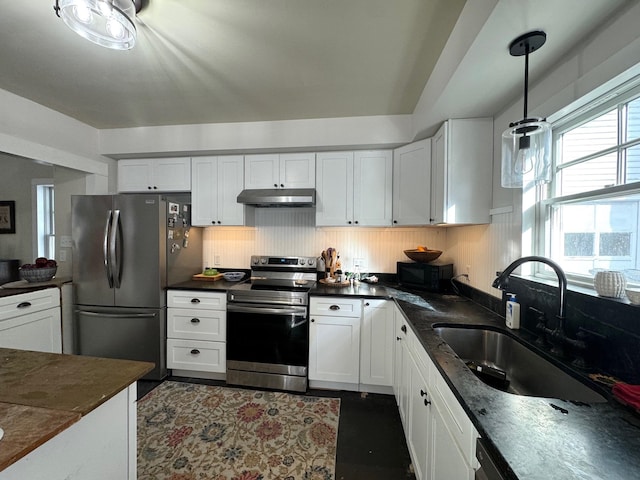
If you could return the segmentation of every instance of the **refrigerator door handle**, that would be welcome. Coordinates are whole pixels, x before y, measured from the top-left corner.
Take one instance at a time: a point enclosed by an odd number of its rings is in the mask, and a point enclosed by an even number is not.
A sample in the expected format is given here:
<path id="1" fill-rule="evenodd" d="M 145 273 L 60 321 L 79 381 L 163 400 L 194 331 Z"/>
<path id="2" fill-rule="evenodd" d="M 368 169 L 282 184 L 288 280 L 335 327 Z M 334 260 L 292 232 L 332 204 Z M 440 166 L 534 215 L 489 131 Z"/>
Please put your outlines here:
<path id="1" fill-rule="evenodd" d="M 112 218 L 112 210 L 108 210 L 106 222 L 104 229 L 103 244 L 103 260 L 106 274 L 109 286 L 109 288 L 113 288 L 113 278 L 110 259 L 109 256 L 109 235 L 111 226 Z"/>
<path id="2" fill-rule="evenodd" d="M 101 313 L 83 310 L 76 310 L 76 313 L 81 315 L 88 316 L 106 318 L 153 318 L 158 315 L 155 313 L 143 313 L 121 314 L 117 314 Z"/>
<path id="3" fill-rule="evenodd" d="M 121 265 L 119 251 L 121 247 L 122 239 L 120 234 L 120 209 L 115 209 L 111 224 L 110 241 L 110 263 L 112 266 L 112 273 L 113 283 L 115 288 L 120 288 L 121 280 Z"/>

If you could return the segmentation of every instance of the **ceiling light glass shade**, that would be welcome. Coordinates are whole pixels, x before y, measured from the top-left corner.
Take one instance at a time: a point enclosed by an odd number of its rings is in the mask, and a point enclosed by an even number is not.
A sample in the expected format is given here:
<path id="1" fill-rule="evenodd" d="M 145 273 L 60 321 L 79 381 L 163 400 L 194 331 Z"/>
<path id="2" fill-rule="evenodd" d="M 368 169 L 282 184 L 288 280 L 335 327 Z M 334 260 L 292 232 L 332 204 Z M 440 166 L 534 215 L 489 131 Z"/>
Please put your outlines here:
<path id="1" fill-rule="evenodd" d="M 136 40 L 136 29 L 133 19 L 135 18 L 136 10 L 133 0 L 58 0 L 59 14 L 66 25 L 81 36 L 94 43 L 109 48 L 119 50 L 127 50 L 134 47 Z"/>
<path id="2" fill-rule="evenodd" d="M 502 160 L 501 185 L 505 188 L 521 188 L 526 181 L 531 180 L 537 184 L 550 183 L 552 174 L 551 163 L 552 133 L 550 124 L 539 118 L 527 118 L 511 124 L 508 129 L 502 133 Z"/>

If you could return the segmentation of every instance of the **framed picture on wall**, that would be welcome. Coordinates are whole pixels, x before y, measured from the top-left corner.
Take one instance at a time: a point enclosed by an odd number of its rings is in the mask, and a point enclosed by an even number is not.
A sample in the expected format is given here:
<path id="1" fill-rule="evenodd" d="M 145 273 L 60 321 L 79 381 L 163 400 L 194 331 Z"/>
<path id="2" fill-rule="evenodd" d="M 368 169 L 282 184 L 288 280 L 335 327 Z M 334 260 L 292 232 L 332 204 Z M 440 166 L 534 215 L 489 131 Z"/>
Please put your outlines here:
<path id="1" fill-rule="evenodd" d="M 15 201 L 0 201 L 0 234 L 15 234 Z"/>

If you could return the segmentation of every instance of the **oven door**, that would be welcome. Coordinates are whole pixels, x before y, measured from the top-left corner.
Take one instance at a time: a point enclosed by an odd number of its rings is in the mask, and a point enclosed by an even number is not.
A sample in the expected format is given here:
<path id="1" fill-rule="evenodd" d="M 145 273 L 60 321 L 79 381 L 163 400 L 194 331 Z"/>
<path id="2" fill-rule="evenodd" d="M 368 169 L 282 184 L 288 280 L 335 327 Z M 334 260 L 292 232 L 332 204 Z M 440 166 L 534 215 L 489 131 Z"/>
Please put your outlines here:
<path id="1" fill-rule="evenodd" d="M 308 367 L 309 333 L 308 314 L 307 307 L 234 303 L 227 303 L 227 369 L 290 375 L 306 376 Z"/>

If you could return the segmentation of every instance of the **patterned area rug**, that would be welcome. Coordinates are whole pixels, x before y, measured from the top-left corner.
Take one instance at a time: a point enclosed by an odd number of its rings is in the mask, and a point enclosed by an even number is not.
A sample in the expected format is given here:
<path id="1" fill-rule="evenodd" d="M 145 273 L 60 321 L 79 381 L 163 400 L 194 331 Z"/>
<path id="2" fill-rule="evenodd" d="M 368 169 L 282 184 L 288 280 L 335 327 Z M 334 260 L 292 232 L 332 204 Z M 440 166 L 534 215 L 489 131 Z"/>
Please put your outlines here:
<path id="1" fill-rule="evenodd" d="M 158 386 L 138 402 L 138 480 L 334 480 L 340 399 L 311 397 L 280 392 L 267 392 L 167 381 Z"/>

